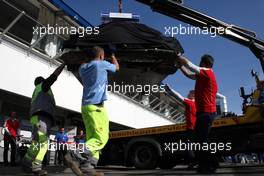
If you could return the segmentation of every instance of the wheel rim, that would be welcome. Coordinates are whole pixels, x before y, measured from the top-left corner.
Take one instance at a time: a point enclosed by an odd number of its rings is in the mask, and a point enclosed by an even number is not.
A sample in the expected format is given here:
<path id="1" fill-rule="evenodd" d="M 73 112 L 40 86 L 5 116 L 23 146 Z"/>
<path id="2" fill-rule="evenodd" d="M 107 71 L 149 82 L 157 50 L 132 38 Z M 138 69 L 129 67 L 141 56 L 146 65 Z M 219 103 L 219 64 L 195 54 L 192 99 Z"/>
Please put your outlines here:
<path id="1" fill-rule="evenodd" d="M 143 148 L 139 148 L 136 155 L 137 159 L 142 163 L 144 163 L 150 161 L 152 157 L 150 156 L 152 156 L 151 153 L 147 147 L 141 147 Z"/>

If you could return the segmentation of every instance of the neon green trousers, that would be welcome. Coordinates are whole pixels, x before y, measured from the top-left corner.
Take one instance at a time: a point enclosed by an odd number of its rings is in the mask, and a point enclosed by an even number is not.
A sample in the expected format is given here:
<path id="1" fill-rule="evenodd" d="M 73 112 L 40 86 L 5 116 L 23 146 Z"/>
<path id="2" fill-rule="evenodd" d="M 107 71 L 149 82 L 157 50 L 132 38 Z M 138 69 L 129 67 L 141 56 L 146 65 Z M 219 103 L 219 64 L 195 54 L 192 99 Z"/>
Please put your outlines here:
<path id="1" fill-rule="evenodd" d="M 82 116 L 85 127 L 86 133 L 86 143 L 85 141 L 86 147 L 91 153 L 92 157 L 98 160 L 99 160 L 99 156 L 100 152 L 106 144 L 109 138 L 109 121 L 106 110 L 103 106 L 89 105 L 85 105 L 87 106 L 82 106 Z"/>
<path id="2" fill-rule="evenodd" d="M 30 163 L 31 161 L 31 166 L 33 170 L 37 170 L 41 168 L 44 157 L 48 149 L 48 141 L 47 130 L 49 127 L 49 122 L 46 121 L 48 121 L 45 117 L 36 115 L 34 116 L 32 116 L 30 120 L 32 125 L 32 143 L 25 156 L 24 159 Z"/>

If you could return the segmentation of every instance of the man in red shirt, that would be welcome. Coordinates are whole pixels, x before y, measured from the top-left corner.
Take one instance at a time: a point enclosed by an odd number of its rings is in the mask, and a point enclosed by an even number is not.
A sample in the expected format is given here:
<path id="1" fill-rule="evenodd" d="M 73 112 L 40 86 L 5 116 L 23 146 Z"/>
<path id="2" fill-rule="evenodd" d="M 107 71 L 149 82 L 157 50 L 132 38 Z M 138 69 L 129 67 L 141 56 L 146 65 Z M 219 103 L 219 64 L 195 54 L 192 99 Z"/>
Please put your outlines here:
<path id="1" fill-rule="evenodd" d="M 195 97 L 195 93 L 194 90 L 190 90 L 187 96 L 187 98 L 184 97 L 179 93 L 171 88 L 170 86 L 166 85 L 166 89 L 167 89 L 172 92 L 175 96 L 183 102 L 185 106 L 185 110 L 186 126 L 187 130 L 193 131 L 195 129 L 196 115 Z"/>
<path id="2" fill-rule="evenodd" d="M 196 113 L 195 96 L 195 92 L 194 90 L 190 90 L 188 95 L 186 99 L 185 97 L 183 101 L 185 105 L 185 112 L 186 122 L 187 130 L 192 132 L 193 132 L 195 128 L 196 118 Z"/>
<path id="3" fill-rule="evenodd" d="M 8 155 L 9 145 L 11 145 L 11 165 L 14 166 L 15 166 L 16 147 L 16 140 L 18 136 L 18 133 L 20 126 L 19 122 L 16 115 L 16 112 L 11 112 L 10 117 L 5 121 L 4 128 L 5 129 L 4 136 L 4 151 L 3 155 L 4 159 L 4 164 L 5 166 L 8 165 Z"/>
<path id="4" fill-rule="evenodd" d="M 195 94 L 194 90 L 190 90 L 188 94 L 187 98 L 184 97 L 179 93 L 171 88 L 167 85 L 166 84 L 166 88 L 170 90 L 174 95 L 184 103 L 185 107 L 186 128 L 187 135 L 187 137 L 186 135 L 188 142 L 193 142 L 194 133 L 196 120 L 196 113 L 195 98 Z M 192 169 L 196 162 L 195 163 L 195 158 L 194 153 L 192 150 L 188 150 L 187 153 L 187 157 L 189 164 L 188 168 Z"/>
<path id="5" fill-rule="evenodd" d="M 191 63 L 188 59 L 183 56 L 179 56 L 179 66 L 181 66 L 181 70 L 184 74 L 186 76 L 191 79 L 196 80 L 195 89 L 195 101 L 197 113 L 196 114 L 197 119 L 195 129 L 195 135 L 196 139 L 200 144 L 207 143 L 209 144 L 209 135 L 212 123 L 214 119 L 216 112 L 216 96 L 218 88 L 215 75 L 212 69 L 214 62 L 213 56 L 208 55 L 203 55 L 200 62 L 200 67 L 197 66 Z M 215 172 L 216 168 L 218 167 L 218 163 L 211 153 L 208 151 L 198 151 L 196 156 L 198 161 L 198 173 L 211 173 Z"/>

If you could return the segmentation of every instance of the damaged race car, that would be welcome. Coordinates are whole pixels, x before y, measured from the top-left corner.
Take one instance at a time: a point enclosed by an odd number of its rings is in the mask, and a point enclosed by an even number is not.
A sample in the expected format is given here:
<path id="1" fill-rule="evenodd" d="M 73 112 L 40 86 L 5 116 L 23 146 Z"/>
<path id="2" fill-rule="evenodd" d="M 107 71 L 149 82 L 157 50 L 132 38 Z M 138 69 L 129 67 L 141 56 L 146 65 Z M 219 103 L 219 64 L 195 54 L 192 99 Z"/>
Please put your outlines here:
<path id="1" fill-rule="evenodd" d="M 160 83 L 167 75 L 175 73 L 177 70 L 175 63 L 177 59 L 177 55 L 185 53 L 181 45 L 177 39 L 172 37 L 167 37 L 158 31 L 143 24 L 127 21 L 114 21 L 99 26 L 99 34 L 87 35 L 83 37 L 79 37 L 75 35 L 71 36 L 69 40 L 65 41 L 63 45 L 63 53 L 60 58 L 67 64 L 68 70 L 74 73 L 78 79 L 78 69 L 81 63 L 89 61 L 90 53 L 90 49 L 94 46 L 99 46 L 105 49 L 106 57 L 109 57 L 113 51 L 116 55 L 121 67 L 120 71 L 113 77 L 110 74 L 110 85 L 113 81 L 118 84 L 141 84 L 139 85 L 147 84 L 151 85 Z"/>

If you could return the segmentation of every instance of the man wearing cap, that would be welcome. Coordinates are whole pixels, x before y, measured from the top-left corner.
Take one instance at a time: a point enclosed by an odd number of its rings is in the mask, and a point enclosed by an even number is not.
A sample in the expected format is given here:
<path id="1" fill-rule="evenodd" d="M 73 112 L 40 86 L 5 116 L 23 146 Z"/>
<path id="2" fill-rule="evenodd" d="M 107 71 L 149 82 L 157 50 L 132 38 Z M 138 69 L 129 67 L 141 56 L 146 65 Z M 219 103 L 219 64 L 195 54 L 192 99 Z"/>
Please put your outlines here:
<path id="1" fill-rule="evenodd" d="M 57 79 L 60 74 L 64 68 L 65 64 L 61 64 L 46 80 L 42 77 L 37 77 L 34 82 L 35 86 L 35 89 L 32 96 L 31 103 L 31 108 L 30 112 L 31 118 L 30 120 L 32 125 L 32 143 L 25 156 L 23 160 L 23 169 L 26 171 L 32 172 L 36 175 L 47 175 L 47 171 L 42 170 L 42 162 L 46 153 L 48 149 L 48 130 L 51 127 L 54 120 L 55 101 L 51 87 Z"/>

